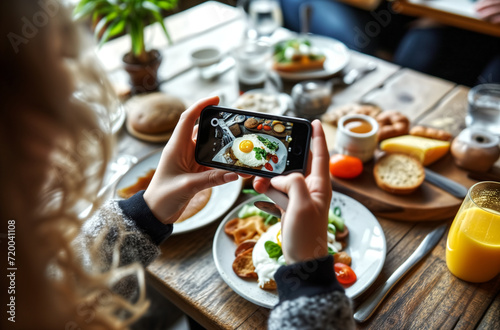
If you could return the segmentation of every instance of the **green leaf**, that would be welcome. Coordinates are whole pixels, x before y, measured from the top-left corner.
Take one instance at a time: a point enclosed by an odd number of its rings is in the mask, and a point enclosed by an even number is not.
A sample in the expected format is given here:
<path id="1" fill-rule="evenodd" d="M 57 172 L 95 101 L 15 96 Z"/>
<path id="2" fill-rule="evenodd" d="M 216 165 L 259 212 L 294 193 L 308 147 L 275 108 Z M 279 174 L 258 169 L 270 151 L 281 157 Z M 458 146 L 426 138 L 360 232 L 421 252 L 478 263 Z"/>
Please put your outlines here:
<path id="1" fill-rule="evenodd" d="M 157 6 L 165 10 L 169 10 L 173 9 L 177 7 L 177 1 L 164 1 L 160 0 L 158 1 L 154 1 Z"/>
<path id="2" fill-rule="evenodd" d="M 328 254 L 333 255 L 337 253 L 330 247 L 328 247 Z"/>
<path id="3" fill-rule="evenodd" d="M 97 38 L 99 35 L 102 29 L 119 15 L 115 12 L 112 12 L 101 19 L 96 26 L 94 32 L 95 37 Z M 104 34 L 106 32 L 105 30 Z"/>
<path id="4" fill-rule="evenodd" d="M 117 18 L 107 27 L 102 36 L 100 41 L 99 46 L 101 46 L 111 38 L 119 34 L 124 30 L 125 26 L 125 21 L 119 18 Z"/>
<path id="5" fill-rule="evenodd" d="M 283 254 L 282 251 L 281 247 L 276 243 L 271 241 L 266 241 L 264 244 L 265 249 L 268 254 L 270 258 L 274 258 L 277 259 Z"/>

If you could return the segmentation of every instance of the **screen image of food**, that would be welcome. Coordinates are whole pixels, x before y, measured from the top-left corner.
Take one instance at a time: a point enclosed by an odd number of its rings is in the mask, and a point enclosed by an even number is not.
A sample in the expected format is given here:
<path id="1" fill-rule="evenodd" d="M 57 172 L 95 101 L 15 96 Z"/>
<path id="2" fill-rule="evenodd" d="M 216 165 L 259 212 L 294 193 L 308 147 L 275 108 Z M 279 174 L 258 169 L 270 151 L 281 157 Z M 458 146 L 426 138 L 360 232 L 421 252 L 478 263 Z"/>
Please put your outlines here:
<path id="1" fill-rule="evenodd" d="M 213 129 L 210 137 L 213 154 L 212 161 L 245 168 L 250 168 L 280 174 L 285 170 L 289 162 L 288 156 L 289 150 L 289 145 L 292 140 L 292 135 L 293 123 L 267 119 L 254 116 L 248 116 L 226 112 L 218 112 L 211 120 L 211 125 Z"/>

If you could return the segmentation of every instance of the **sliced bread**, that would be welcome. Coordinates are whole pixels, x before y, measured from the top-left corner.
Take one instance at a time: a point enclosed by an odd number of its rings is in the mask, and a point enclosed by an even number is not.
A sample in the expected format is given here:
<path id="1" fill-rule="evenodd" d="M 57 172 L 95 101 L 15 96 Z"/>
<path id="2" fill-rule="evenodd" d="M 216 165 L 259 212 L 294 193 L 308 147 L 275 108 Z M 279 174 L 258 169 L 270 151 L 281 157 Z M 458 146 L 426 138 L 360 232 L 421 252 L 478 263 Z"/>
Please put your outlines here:
<path id="1" fill-rule="evenodd" d="M 405 154 L 397 153 L 391 153 L 383 156 L 375 164 L 373 173 L 377 185 L 382 189 L 390 193 L 402 195 L 412 193 L 423 183 L 425 176 L 424 169 L 420 161 L 413 157 Z"/>

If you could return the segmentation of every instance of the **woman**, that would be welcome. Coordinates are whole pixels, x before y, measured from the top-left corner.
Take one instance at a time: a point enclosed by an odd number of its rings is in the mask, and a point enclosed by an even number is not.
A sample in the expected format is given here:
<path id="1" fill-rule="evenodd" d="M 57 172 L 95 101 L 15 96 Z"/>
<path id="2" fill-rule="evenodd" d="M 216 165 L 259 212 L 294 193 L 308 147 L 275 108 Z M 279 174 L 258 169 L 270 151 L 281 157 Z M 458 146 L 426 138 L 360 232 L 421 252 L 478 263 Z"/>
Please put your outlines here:
<path id="1" fill-rule="evenodd" d="M 93 92 L 86 96 L 105 104 L 109 103 L 107 86 L 97 70 L 79 51 L 78 32 L 62 5 L 52 0 L 42 1 L 19 0 L 1 2 L 0 30 L 9 41 L 0 46 L 2 64 L 0 73 L 2 110 L 0 124 L 0 138 L 2 195 L 0 212 L 8 237 L 2 240 L 2 251 L 7 251 L 9 241 L 14 242 L 15 252 L 9 273 L 1 275 L 2 288 L 11 288 L 6 299 L 14 305 L 1 319 L 2 328 L 32 329 L 123 328 L 129 326 L 143 315 L 149 305 L 144 294 L 144 267 L 159 254 L 158 245 L 172 232 L 172 225 L 196 191 L 238 179 L 235 173 L 202 167 L 194 161 L 195 122 L 204 106 L 218 104 L 218 97 L 206 98 L 184 112 L 170 140 L 164 150 L 158 168 L 148 189 L 125 201 L 107 201 L 82 224 L 77 215 L 91 202 L 96 210 L 100 202 L 96 197 L 109 157 L 112 144 L 110 136 L 101 129 L 104 113 L 97 114 L 81 99 L 72 96 L 77 87 Z M 334 276 L 331 257 L 326 250 L 326 228 L 331 189 L 328 178 L 328 153 L 321 125 L 315 121 L 314 126 L 311 170 L 307 177 L 297 174 L 271 180 L 257 179 L 254 188 L 264 192 L 270 184 L 290 195 L 290 208 L 283 218 L 283 247 L 288 266 L 281 268 L 276 277 L 280 293 L 280 305 L 271 312 L 269 327 L 327 327 L 350 328 L 354 326 L 350 303 Z"/>

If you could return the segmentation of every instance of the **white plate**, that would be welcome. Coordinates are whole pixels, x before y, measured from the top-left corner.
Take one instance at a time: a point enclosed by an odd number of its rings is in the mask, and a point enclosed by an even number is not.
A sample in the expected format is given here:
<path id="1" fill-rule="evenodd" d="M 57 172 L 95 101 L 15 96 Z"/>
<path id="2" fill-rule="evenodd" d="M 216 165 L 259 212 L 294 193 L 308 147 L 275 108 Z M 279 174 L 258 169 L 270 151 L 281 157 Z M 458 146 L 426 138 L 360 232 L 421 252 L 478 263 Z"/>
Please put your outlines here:
<path id="1" fill-rule="evenodd" d="M 173 234 L 179 234 L 195 230 L 211 223 L 221 217 L 227 211 L 231 208 L 237 199 L 241 191 L 242 185 L 242 180 L 240 177 L 238 180 L 219 186 L 213 187 L 211 196 L 205 207 L 195 215 L 178 224 L 174 223 Z M 116 194 L 118 190 L 129 186 L 135 184 L 138 178 L 145 175 L 151 169 L 156 169 L 159 162 L 162 150 L 158 150 L 145 157 L 129 170 L 117 183 L 115 187 L 114 193 L 115 199 L 120 197 Z"/>
<path id="2" fill-rule="evenodd" d="M 373 214 L 365 207 L 357 201 L 338 192 L 334 192 L 331 203 L 331 208 L 340 207 L 345 222 L 349 229 L 348 247 L 344 250 L 352 257 L 352 268 L 357 276 L 357 281 L 351 286 L 345 289 L 347 297 L 355 298 L 365 291 L 376 279 L 381 271 L 385 261 L 386 253 L 386 241 L 382 228 Z M 232 269 L 232 264 L 235 258 L 234 253 L 237 244 L 224 232 L 225 223 L 236 217 L 238 212 L 244 204 L 252 204 L 257 200 L 267 200 L 266 196 L 257 196 L 241 204 L 229 213 L 219 226 L 214 237 L 213 249 L 214 261 L 219 272 L 224 281 L 239 295 L 255 304 L 268 308 L 274 307 L 278 302 L 278 296 L 276 291 L 267 291 L 259 288 L 256 280 L 246 280 L 237 276 Z"/>
<path id="3" fill-rule="evenodd" d="M 317 70 L 298 72 L 286 72 L 275 70 L 281 78 L 291 80 L 303 80 L 327 78 L 341 71 L 347 64 L 349 62 L 350 56 L 348 48 L 341 42 L 335 39 L 316 35 L 309 35 L 307 36 L 298 36 L 295 38 L 305 38 L 311 41 L 312 45 L 320 49 L 326 57 L 323 68 L 322 70 Z"/>
<path id="4" fill-rule="evenodd" d="M 264 138 L 268 139 L 272 142 L 278 143 L 279 146 L 276 155 L 278 158 L 278 163 L 276 164 L 271 161 L 269 161 L 273 168 L 272 172 L 268 170 L 264 167 L 262 167 L 261 171 L 280 174 L 285 170 L 287 157 L 288 153 L 286 148 L 284 144 L 277 138 L 273 136 L 265 134 L 257 133 L 253 133 L 253 134 L 264 137 Z M 217 162 L 226 163 L 223 155 L 226 153 L 227 148 L 232 147 L 233 141 L 228 144 L 228 145 L 223 147 L 213 158 L 212 160 Z"/>

